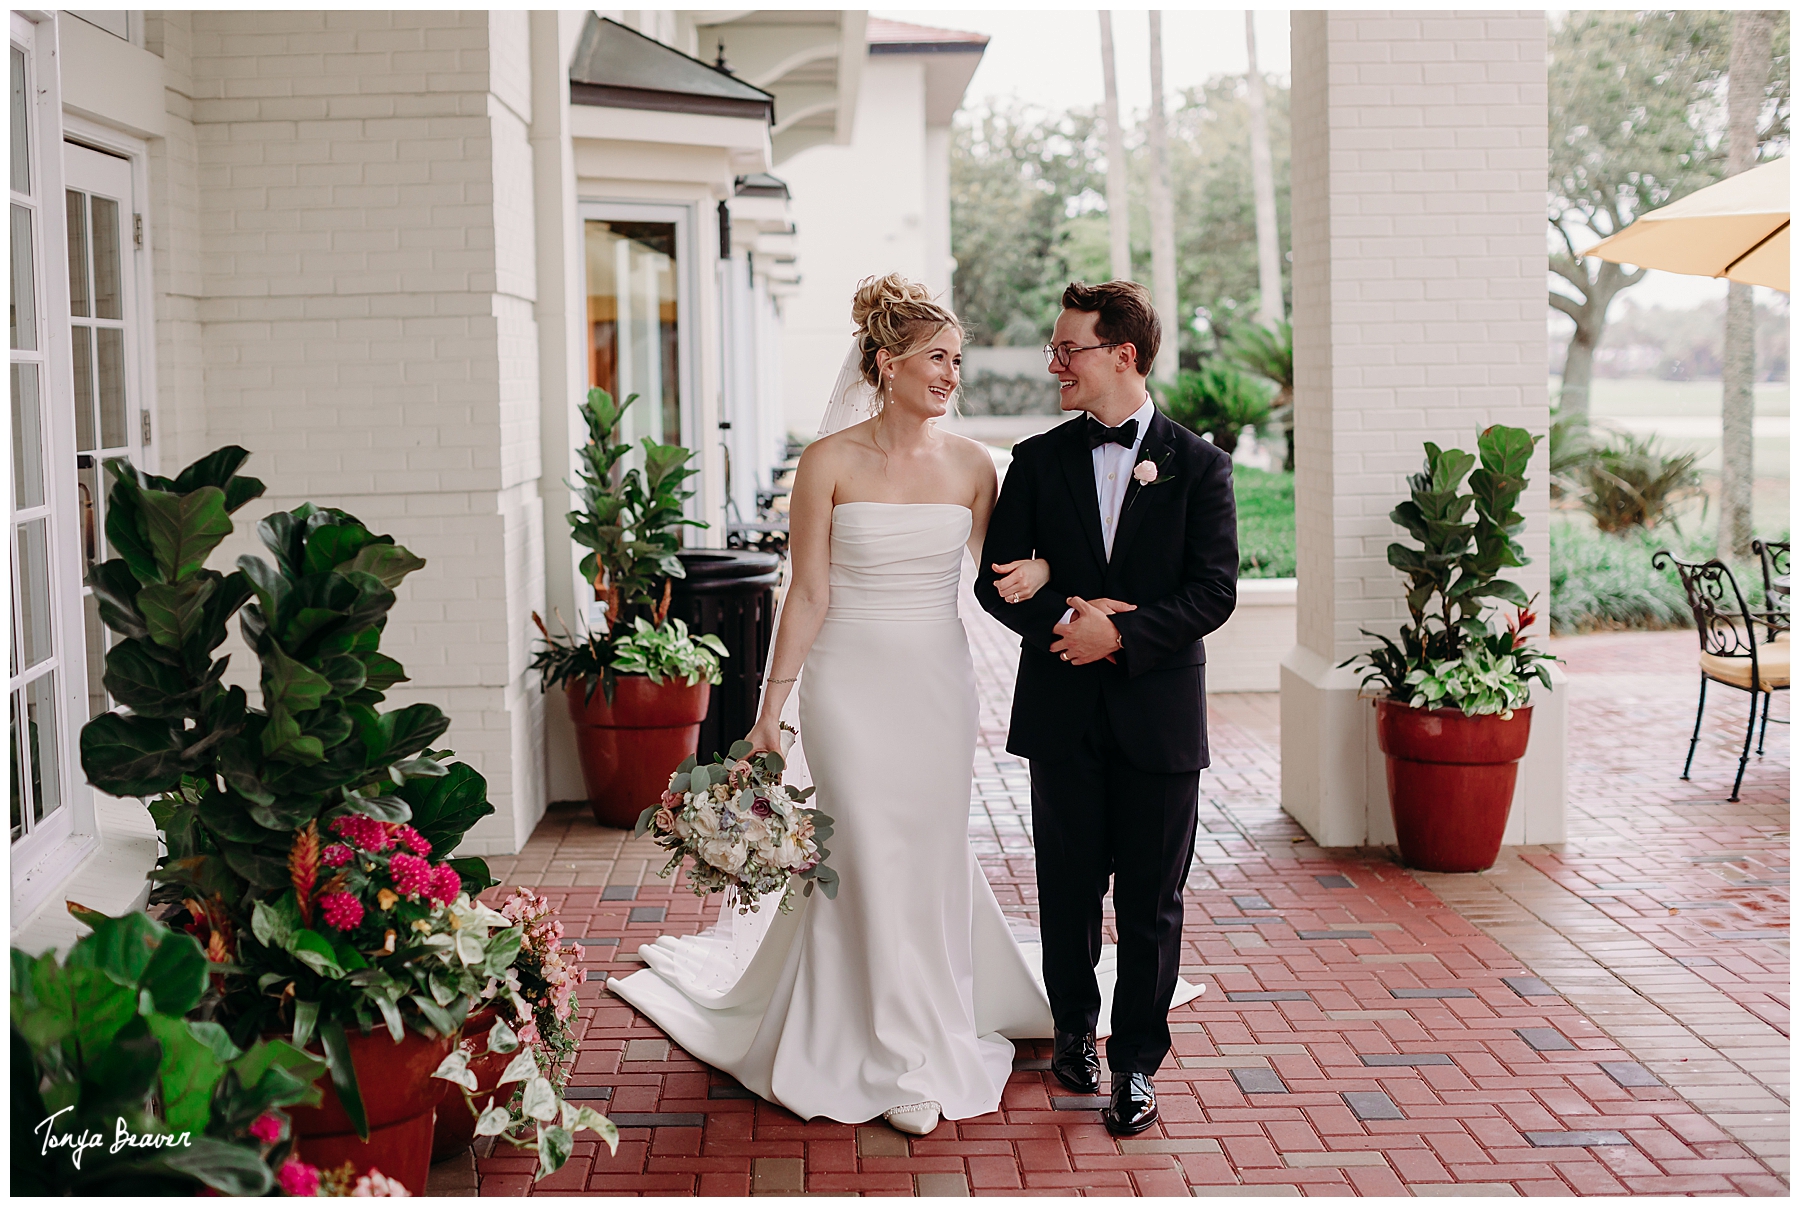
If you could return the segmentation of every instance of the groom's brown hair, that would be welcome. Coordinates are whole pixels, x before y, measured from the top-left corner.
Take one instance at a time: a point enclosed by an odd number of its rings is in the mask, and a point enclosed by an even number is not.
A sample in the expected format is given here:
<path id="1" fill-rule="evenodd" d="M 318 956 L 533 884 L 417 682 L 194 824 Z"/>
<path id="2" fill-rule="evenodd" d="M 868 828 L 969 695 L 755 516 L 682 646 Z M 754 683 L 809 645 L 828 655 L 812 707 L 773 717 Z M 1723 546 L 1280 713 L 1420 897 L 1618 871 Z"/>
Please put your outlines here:
<path id="1" fill-rule="evenodd" d="M 1135 351 L 1135 366 L 1138 374 L 1148 377 L 1159 350 L 1161 335 L 1160 322 L 1152 304 L 1149 291 L 1138 283 L 1125 280 L 1114 280 L 1096 285 L 1074 282 L 1067 286 L 1061 300 L 1063 309 L 1097 313 L 1096 334 L 1103 341 L 1133 344 Z"/>

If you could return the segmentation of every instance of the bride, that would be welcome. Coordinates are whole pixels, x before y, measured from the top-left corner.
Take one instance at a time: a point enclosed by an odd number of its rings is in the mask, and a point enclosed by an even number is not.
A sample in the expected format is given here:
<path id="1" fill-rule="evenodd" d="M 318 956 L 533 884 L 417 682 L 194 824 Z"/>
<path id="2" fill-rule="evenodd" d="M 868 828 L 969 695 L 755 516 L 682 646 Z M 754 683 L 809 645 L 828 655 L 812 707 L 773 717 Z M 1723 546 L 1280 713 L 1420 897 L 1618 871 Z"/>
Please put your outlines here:
<path id="1" fill-rule="evenodd" d="M 841 878 L 837 898 L 803 897 L 787 916 L 769 908 L 701 936 L 663 939 L 641 949 L 648 969 L 608 987 L 658 1024 L 681 1048 L 801 1117 L 859 1123 L 881 1115 L 902 1132 L 928 1134 L 942 1117 L 964 1119 L 997 1111 L 1012 1064 L 1012 1038 L 1049 1038 L 1054 1028 L 1036 957 L 1020 948 L 969 845 L 967 830 L 978 717 L 973 666 L 957 604 L 963 549 L 978 557 L 998 488 L 985 446 L 937 427 L 959 385 L 962 331 L 957 319 L 917 284 L 893 275 L 862 284 L 852 305 L 857 338 L 821 437 L 800 458 L 790 508 L 792 572 L 751 742 L 759 749 L 780 748 L 779 719 L 797 682 L 803 755 L 817 789 L 815 804 L 835 820 L 830 861 Z M 1050 580 L 1048 563 L 1036 559 L 994 566 L 1002 599 L 1026 601 Z M 834 431 L 859 398 L 867 398 L 871 417 Z"/>

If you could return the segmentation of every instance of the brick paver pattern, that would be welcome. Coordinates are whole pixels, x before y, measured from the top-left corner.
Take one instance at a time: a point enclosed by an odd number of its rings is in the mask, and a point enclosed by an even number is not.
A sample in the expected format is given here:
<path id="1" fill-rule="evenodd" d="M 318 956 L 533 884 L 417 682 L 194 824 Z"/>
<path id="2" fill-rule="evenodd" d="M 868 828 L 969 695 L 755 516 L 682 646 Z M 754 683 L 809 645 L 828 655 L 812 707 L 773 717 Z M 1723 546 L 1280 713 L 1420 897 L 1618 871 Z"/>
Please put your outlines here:
<path id="1" fill-rule="evenodd" d="M 1571 672 L 1569 844 L 1513 850 L 1490 877 L 1415 877 L 1383 849 L 1320 850 L 1280 810 L 1276 696 L 1215 697 L 1210 728 L 1214 765 L 1203 777 L 1199 844 L 1188 885 L 1183 974 L 1207 990 L 1172 1016 L 1176 1047 L 1157 1078 L 1162 1120 L 1139 1138 L 1117 1139 L 1047 1072 L 1048 1043 L 1022 1043 L 999 1111 L 909 1139 L 884 1125 L 802 1121 L 679 1051 L 649 1022 L 596 985 L 582 994 L 586 1027 L 570 1086 L 622 1127 L 616 1155 L 583 1133 L 566 1168 L 533 1185 L 529 1155 L 478 1151 L 481 1194 L 1289 1195 L 1786 1194 L 1788 731 L 1772 724 L 1766 757 L 1753 761 L 1740 805 L 1726 805 L 1747 697 L 1717 690 L 1692 782 L 1677 780 L 1694 704 L 1692 634 L 1626 634 L 1555 641 Z M 535 884 L 560 904 L 569 935 L 583 937 L 591 976 L 629 974 L 640 944 L 710 925 L 718 906 L 654 876 L 662 861 L 648 844 L 596 827 L 579 807 L 557 807 L 518 858 L 493 861 L 507 882 Z M 1003 750 L 1017 640 L 965 605 L 983 700 L 970 835 L 997 895 L 1023 937 L 1035 933 L 1035 892 L 1026 768 Z"/>

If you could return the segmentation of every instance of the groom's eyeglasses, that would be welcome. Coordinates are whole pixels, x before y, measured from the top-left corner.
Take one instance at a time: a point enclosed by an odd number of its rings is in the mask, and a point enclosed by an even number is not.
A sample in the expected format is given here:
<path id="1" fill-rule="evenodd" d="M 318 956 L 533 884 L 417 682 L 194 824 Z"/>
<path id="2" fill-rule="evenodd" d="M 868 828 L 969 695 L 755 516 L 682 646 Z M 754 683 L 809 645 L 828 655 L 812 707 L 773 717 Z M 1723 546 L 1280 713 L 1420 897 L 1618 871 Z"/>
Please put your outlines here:
<path id="1" fill-rule="evenodd" d="M 1046 345 L 1042 350 L 1045 356 L 1047 367 L 1066 369 L 1070 367 L 1071 356 L 1081 351 L 1118 347 L 1122 345 L 1122 341 L 1077 347 L 1066 344 L 1058 345 Z"/>

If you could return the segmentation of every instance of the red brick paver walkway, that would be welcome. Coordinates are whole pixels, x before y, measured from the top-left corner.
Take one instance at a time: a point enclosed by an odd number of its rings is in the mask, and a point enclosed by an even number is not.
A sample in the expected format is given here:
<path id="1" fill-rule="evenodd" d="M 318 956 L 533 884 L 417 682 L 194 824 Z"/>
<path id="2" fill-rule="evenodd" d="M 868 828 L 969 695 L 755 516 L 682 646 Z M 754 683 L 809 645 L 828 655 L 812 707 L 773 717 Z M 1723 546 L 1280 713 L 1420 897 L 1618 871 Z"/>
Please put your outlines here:
<path id="1" fill-rule="evenodd" d="M 1787 729 L 1776 726 L 1738 805 L 1726 805 L 1741 697 L 1719 701 L 1690 784 L 1676 780 L 1694 699 L 1669 676 L 1691 665 L 1691 634 L 1590 637 L 1557 642 L 1571 669 L 1571 841 L 1562 847 L 1513 849 L 1493 874 L 1471 877 L 1415 877 L 1381 850 L 1320 850 L 1280 811 L 1275 697 L 1221 697 L 1213 702 L 1214 767 L 1203 779 L 1200 841 L 1188 887 L 1183 972 L 1207 993 L 1174 1015 L 1175 1050 L 1158 1077 L 1163 1120 L 1140 1138 L 1115 1139 L 1043 1069 L 1048 1044 L 1022 1044 L 1000 1111 L 910 1140 L 881 1124 L 804 1123 L 688 1057 L 616 997 L 584 991 L 586 1030 L 571 1084 L 622 1126 L 617 1155 L 585 1137 L 565 1170 L 533 1186 L 531 1158 L 494 1151 L 478 1160 L 482 1194 L 1405 1194 L 1785 1194 Z M 586 937 L 591 975 L 630 973 L 639 943 L 708 925 L 717 908 L 656 877 L 657 852 L 568 810 L 554 810 L 521 857 L 495 864 L 509 882 L 535 884 L 561 904 L 569 934 Z M 996 892 L 1023 935 L 1036 924 L 1025 769 L 1001 749 L 1015 648 L 1008 634 L 977 612 L 970 621 L 984 706 L 970 833 Z"/>

